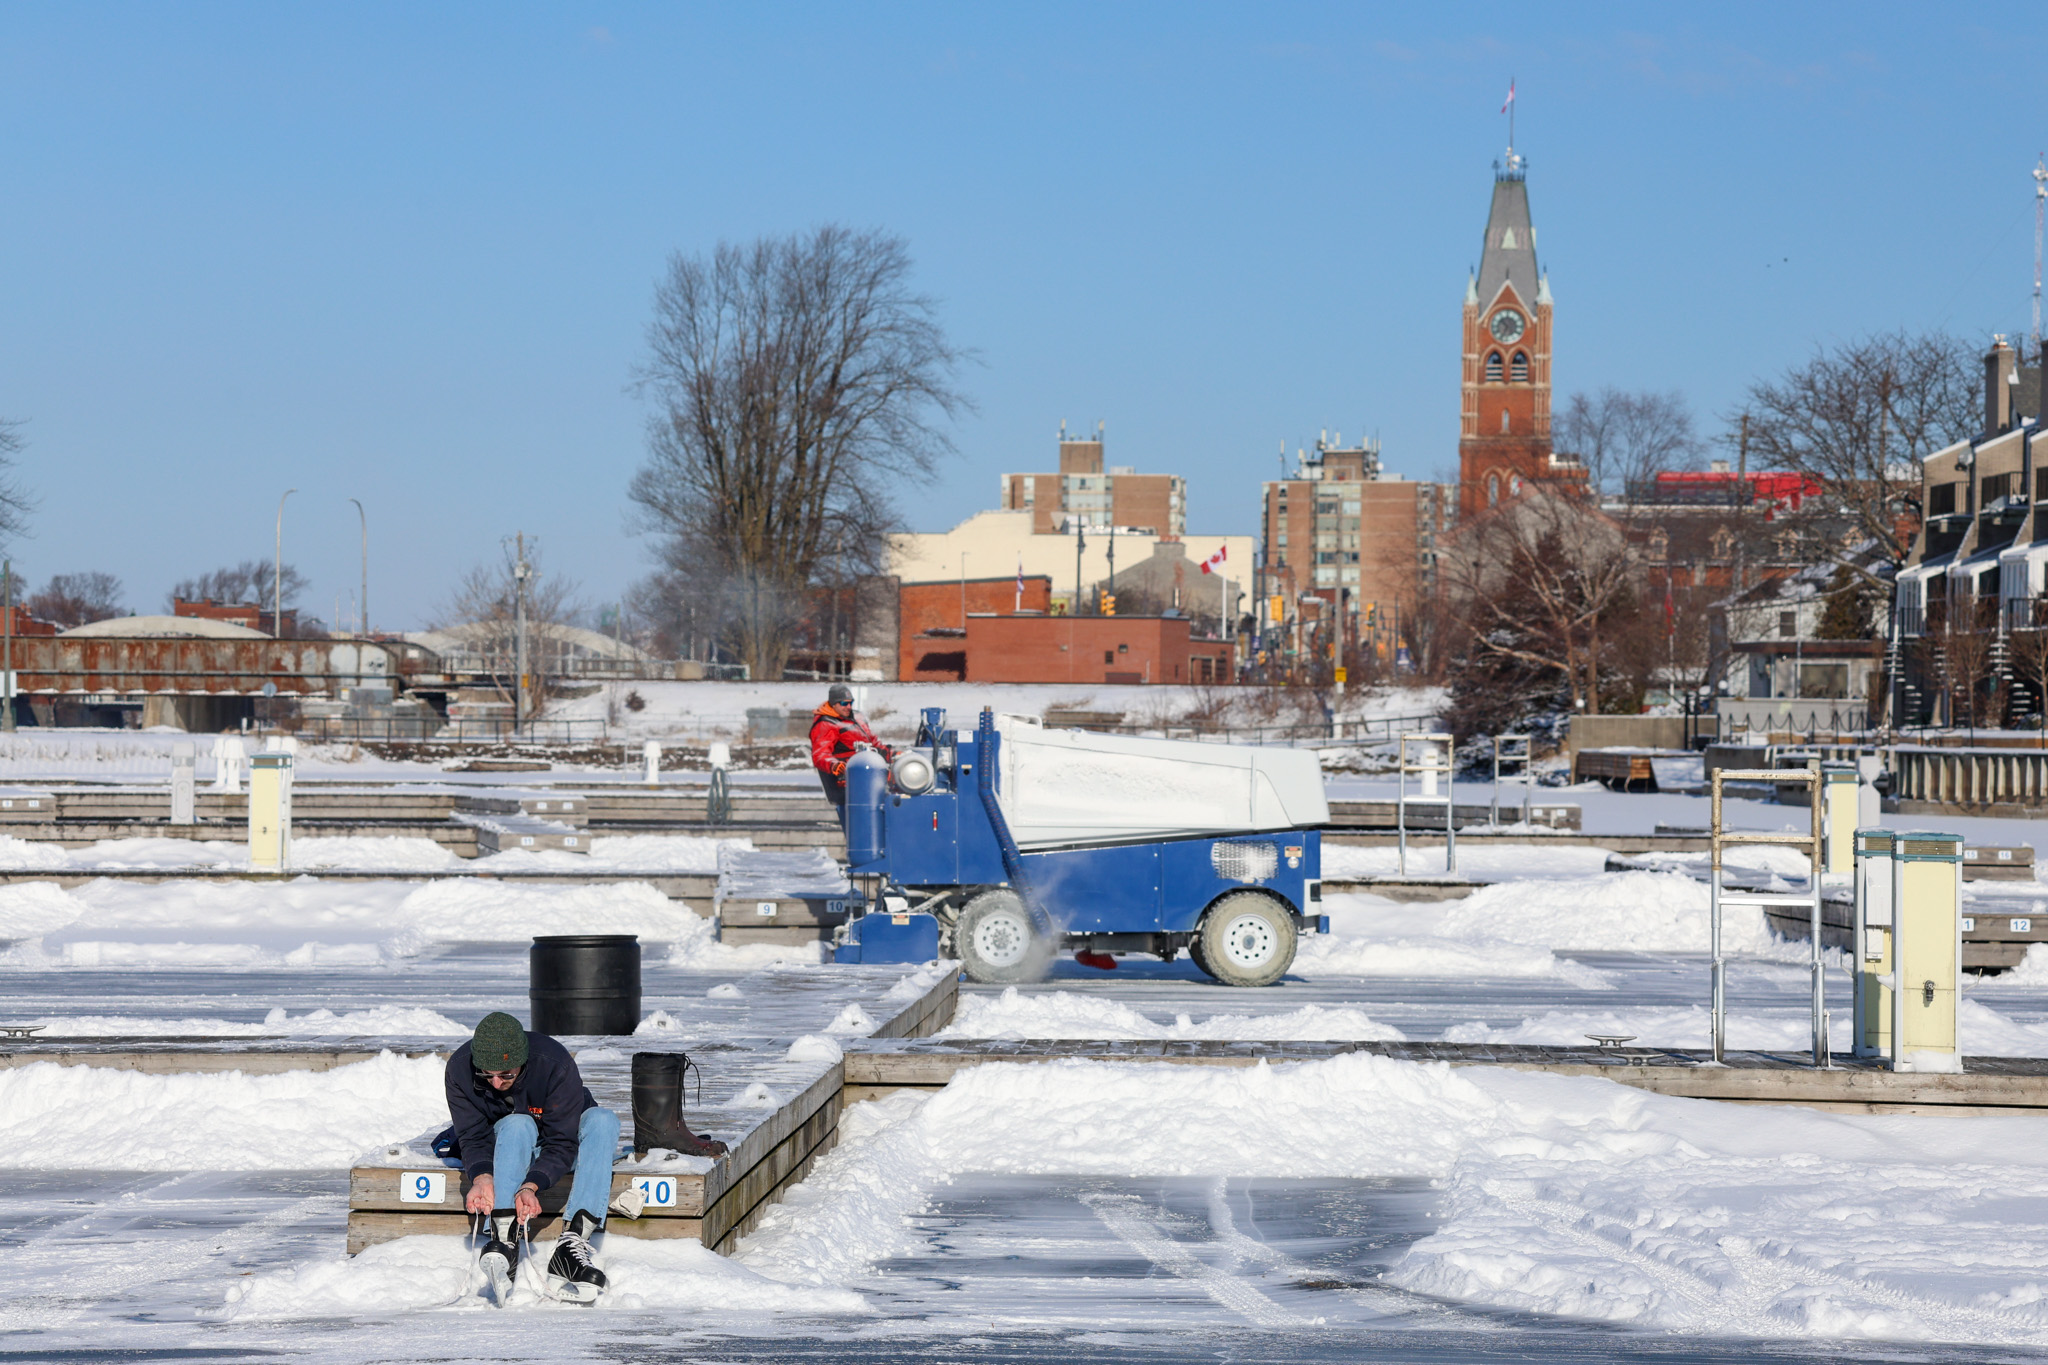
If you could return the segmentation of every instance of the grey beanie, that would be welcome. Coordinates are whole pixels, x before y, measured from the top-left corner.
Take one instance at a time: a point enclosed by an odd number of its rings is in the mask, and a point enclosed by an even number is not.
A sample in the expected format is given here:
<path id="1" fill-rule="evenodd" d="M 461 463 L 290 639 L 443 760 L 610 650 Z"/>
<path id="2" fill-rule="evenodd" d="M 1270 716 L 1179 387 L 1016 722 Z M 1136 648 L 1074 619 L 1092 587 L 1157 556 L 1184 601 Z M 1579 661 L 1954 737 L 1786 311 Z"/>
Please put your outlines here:
<path id="1" fill-rule="evenodd" d="M 850 705 L 853 700 L 853 694 L 851 689 L 848 685 L 841 683 L 834 683 L 828 690 L 828 703 L 838 705 Z"/>
<path id="2" fill-rule="evenodd" d="M 515 1017 L 503 1012 L 493 1012 L 482 1019 L 476 1028 L 472 1042 L 472 1064 L 475 1069 L 485 1071 L 501 1071 L 519 1068 L 528 1061 L 529 1049 L 527 1033 Z"/>

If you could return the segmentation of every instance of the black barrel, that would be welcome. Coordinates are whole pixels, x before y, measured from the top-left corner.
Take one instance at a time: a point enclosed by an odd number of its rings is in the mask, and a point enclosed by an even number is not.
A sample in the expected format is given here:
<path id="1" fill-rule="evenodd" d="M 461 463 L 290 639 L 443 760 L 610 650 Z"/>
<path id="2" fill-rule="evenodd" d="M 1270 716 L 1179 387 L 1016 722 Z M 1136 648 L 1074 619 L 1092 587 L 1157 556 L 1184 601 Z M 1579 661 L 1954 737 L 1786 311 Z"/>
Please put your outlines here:
<path id="1" fill-rule="evenodd" d="M 530 995 L 532 1031 L 550 1035 L 630 1035 L 641 1020 L 641 950 L 635 935 L 536 936 L 530 951 Z"/>

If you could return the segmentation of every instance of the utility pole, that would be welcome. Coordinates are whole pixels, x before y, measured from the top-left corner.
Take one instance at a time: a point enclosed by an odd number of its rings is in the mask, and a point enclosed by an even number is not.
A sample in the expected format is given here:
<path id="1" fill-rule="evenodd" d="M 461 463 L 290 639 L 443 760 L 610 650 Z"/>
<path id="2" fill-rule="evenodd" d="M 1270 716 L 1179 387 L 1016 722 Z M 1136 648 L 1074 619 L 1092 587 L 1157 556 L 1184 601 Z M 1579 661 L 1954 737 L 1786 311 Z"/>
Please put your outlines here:
<path id="1" fill-rule="evenodd" d="M 367 609 L 368 560 L 367 527 L 366 513 L 360 501 L 354 498 L 347 499 L 358 509 L 361 529 L 361 591 L 359 601 L 359 634 L 367 636 L 369 619 Z"/>
<path id="2" fill-rule="evenodd" d="M 12 659 L 12 647 L 14 616 L 12 592 L 11 558 L 0 562 L 0 575 L 4 575 L 4 610 L 5 614 L 4 633 L 4 645 L 0 645 L 0 651 L 4 651 L 4 658 L 0 658 L 0 675 L 4 675 L 4 713 L 0 713 L 0 732 L 13 733 L 16 728 L 15 704 L 16 690 Z"/>
<path id="3" fill-rule="evenodd" d="M 531 570 L 525 555 L 523 533 L 518 533 L 515 566 L 515 642 L 514 738 L 518 737 L 528 706 L 527 586 Z"/>
<path id="4" fill-rule="evenodd" d="M 2035 204 L 2034 271 L 2032 305 L 2032 335 L 2037 366 L 2041 349 L 2041 299 L 2042 291 L 2044 206 L 2048 206 L 2048 155 L 2037 156 L 2037 165 L 2032 173 L 2035 183 Z"/>
<path id="5" fill-rule="evenodd" d="M 1077 536 L 1076 553 L 1076 585 L 1073 599 L 1069 613 L 1070 617 L 1081 615 L 1083 587 L 1083 557 L 1085 549 L 1085 521 L 1078 517 L 1074 521 Z"/>
<path id="6" fill-rule="evenodd" d="M 273 637 L 282 638 L 281 614 L 281 554 L 282 518 L 285 502 L 297 489 L 289 489 L 280 499 L 277 515 L 274 556 L 273 615 Z"/>

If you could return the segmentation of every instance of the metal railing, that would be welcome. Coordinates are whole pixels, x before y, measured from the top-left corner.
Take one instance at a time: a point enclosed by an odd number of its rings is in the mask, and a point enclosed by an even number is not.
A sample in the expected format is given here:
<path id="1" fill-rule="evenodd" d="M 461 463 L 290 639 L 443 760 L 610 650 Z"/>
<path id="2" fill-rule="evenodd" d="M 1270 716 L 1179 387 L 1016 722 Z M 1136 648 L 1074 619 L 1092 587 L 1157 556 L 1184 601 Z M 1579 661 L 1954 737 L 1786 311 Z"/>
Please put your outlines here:
<path id="1" fill-rule="evenodd" d="M 515 726 L 511 719 L 472 719 L 443 721 L 436 717 L 316 717 L 300 719 L 292 730 L 299 738 L 316 743 L 347 742 L 526 742 L 546 744 L 604 743 L 608 735 L 605 721 L 598 719 L 556 720 L 532 719 Z"/>
<path id="2" fill-rule="evenodd" d="M 1091 732 L 1112 733 L 1235 744 L 1308 746 L 1379 741 L 1394 742 L 1416 725 L 1433 723 L 1438 719 L 1433 713 L 1260 725 L 1231 725 L 1201 721 L 1178 721 L 1095 723 L 1077 727 Z"/>
<path id="3" fill-rule="evenodd" d="M 1397 836 L 1397 865 L 1401 876 L 1407 876 L 1406 858 L 1408 849 L 1406 816 L 1409 803 L 1442 807 L 1444 812 L 1446 841 L 1446 876 L 1457 872 L 1456 843 L 1456 810 L 1454 796 L 1456 762 L 1452 736 L 1444 732 L 1421 731 L 1402 734 L 1398 737 Z M 1412 774 L 1421 779 L 1423 790 L 1412 797 L 1407 793 L 1407 780 Z M 1440 776 L 1445 782 L 1444 790 L 1440 794 L 1431 790 Z M 1420 751 L 1411 762 L 1411 745 L 1420 746 Z"/>
<path id="4" fill-rule="evenodd" d="M 1822 940 L 1823 790 L 1820 766 L 1816 763 L 1802 770 L 1715 770 L 1711 786 L 1710 863 L 1709 868 L 1711 943 L 1711 1049 L 1713 1063 L 1724 1063 L 1726 1022 L 1725 961 L 1722 951 L 1723 905 L 1750 905 L 1762 909 L 1799 907 L 1809 911 L 1812 941 L 1811 983 L 1812 995 L 1812 1039 L 1814 1066 L 1826 1068 L 1830 1063 L 1825 1005 Z M 1810 827 L 1807 834 L 1727 831 L 1724 827 L 1723 781 L 1808 784 Z M 1723 851 L 1728 845 L 1768 845 L 1806 848 L 1810 859 L 1808 889 L 1802 894 L 1738 890 L 1731 892 L 1722 887 Z"/>

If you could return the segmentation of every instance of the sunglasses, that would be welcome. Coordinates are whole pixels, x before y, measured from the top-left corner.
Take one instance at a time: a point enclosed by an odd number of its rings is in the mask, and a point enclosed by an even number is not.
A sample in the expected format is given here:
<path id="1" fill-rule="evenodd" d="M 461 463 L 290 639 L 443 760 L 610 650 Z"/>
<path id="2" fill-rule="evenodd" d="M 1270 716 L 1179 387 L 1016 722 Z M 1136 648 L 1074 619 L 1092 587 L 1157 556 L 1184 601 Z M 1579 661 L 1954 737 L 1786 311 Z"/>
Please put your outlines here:
<path id="1" fill-rule="evenodd" d="M 479 1070 L 475 1073 L 480 1077 L 489 1080 L 504 1080 L 508 1081 L 516 1079 L 519 1074 L 519 1069 L 508 1071 L 497 1071 Z"/>

